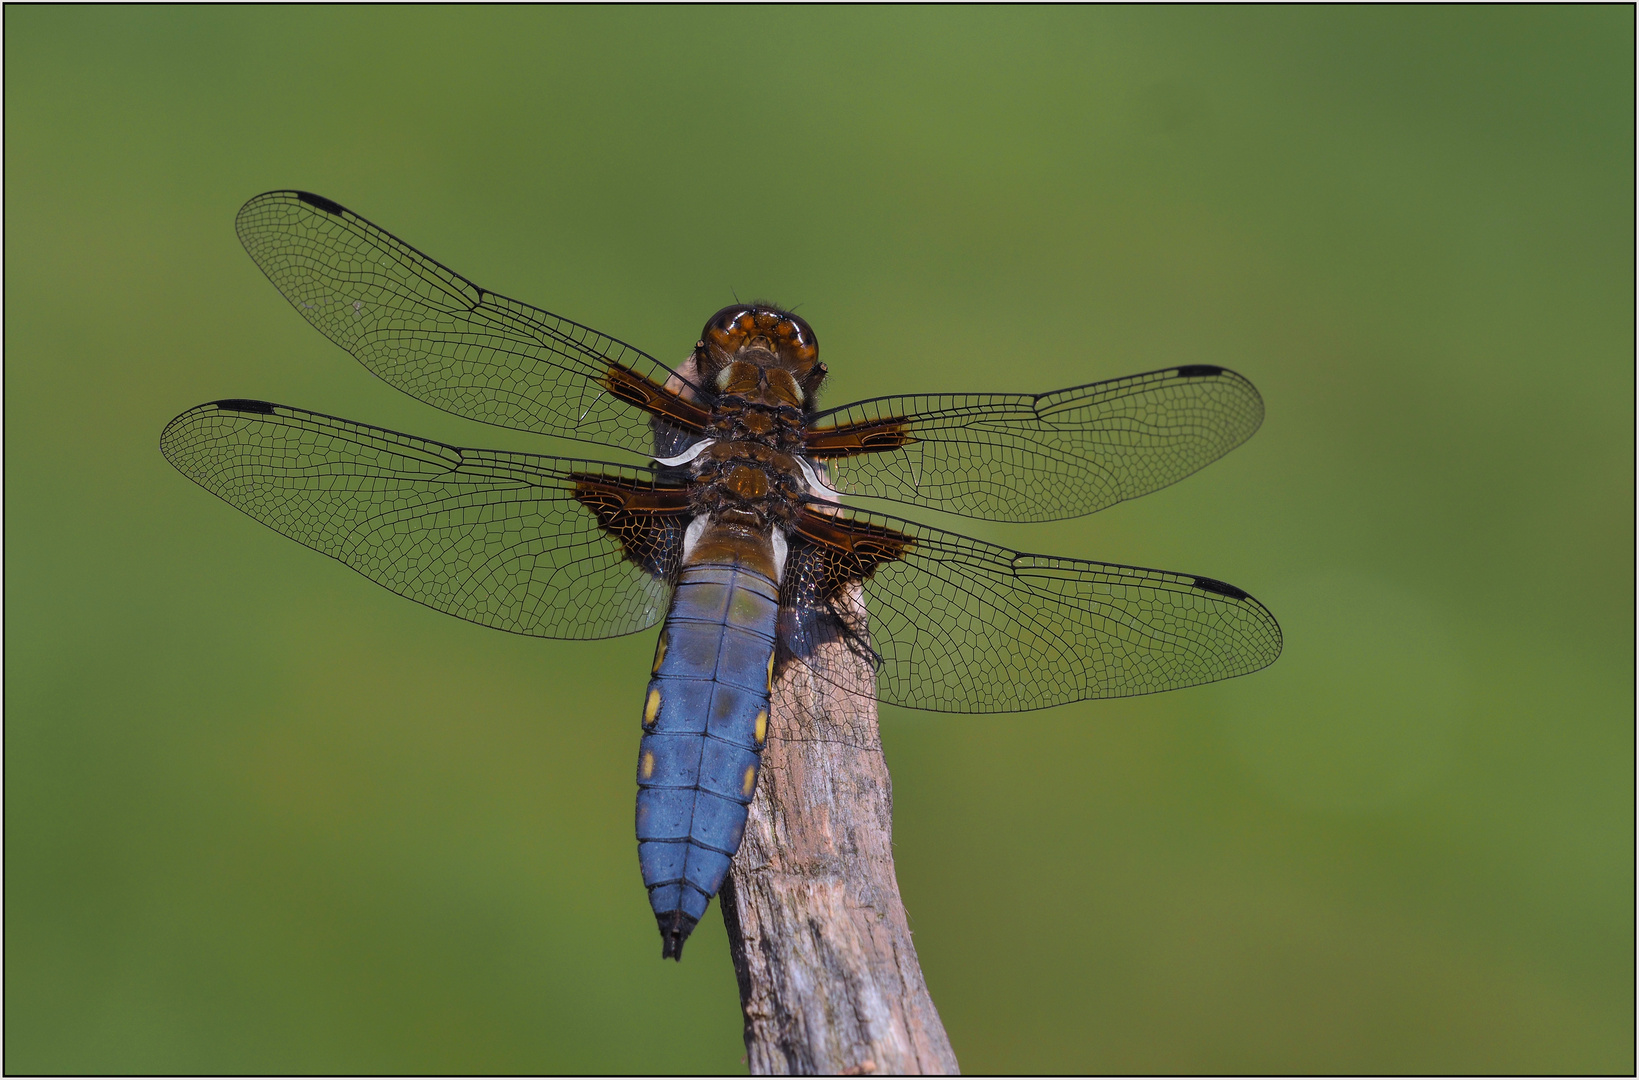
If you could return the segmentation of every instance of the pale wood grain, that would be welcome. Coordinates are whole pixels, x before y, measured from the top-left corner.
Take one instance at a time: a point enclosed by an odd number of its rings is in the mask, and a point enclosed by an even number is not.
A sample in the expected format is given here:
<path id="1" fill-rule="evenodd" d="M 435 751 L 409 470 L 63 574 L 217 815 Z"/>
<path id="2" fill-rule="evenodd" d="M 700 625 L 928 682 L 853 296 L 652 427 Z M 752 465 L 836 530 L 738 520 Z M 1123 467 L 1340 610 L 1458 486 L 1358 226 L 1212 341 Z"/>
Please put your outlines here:
<path id="1" fill-rule="evenodd" d="M 754 1074 L 956 1074 L 959 1067 L 920 970 L 895 876 L 891 842 L 892 785 L 881 749 L 871 671 L 836 643 L 830 663 L 854 666 L 849 676 L 861 692 L 847 693 L 792 664 L 774 687 L 771 728 L 741 847 L 722 890 L 720 901 L 740 988 L 750 1071 Z"/>

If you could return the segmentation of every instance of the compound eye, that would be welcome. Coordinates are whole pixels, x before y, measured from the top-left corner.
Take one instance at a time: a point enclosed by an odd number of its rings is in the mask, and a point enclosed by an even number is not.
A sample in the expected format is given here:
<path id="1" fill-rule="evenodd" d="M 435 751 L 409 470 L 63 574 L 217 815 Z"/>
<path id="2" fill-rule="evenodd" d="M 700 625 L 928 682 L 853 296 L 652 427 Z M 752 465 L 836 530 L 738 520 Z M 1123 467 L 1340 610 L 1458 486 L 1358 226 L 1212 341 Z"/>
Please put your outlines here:
<path id="1" fill-rule="evenodd" d="M 744 333 L 739 327 L 740 321 L 751 316 L 751 309 L 744 304 L 735 304 L 724 308 L 715 313 L 707 322 L 701 336 L 704 341 L 708 341 L 725 352 L 732 353 L 737 346 L 738 340 Z"/>
<path id="2" fill-rule="evenodd" d="M 707 324 L 708 329 L 714 327 L 721 329 L 728 329 L 736 324 L 742 316 L 749 316 L 752 309 L 742 304 L 735 304 L 723 308 L 713 315 Z"/>
<path id="3" fill-rule="evenodd" d="M 781 331 L 790 355 L 805 365 L 811 365 L 817 361 L 817 340 L 811 327 L 801 318 L 793 314 L 786 314 L 782 320 Z"/>
<path id="4" fill-rule="evenodd" d="M 757 347 L 778 354 L 787 363 L 794 363 L 800 373 L 806 373 L 817 361 L 817 340 L 811 327 L 802 318 L 775 308 L 754 304 L 737 304 L 721 309 L 708 321 L 702 335 L 702 345 L 708 343 L 720 358 L 731 357 L 743 349 Z"/>

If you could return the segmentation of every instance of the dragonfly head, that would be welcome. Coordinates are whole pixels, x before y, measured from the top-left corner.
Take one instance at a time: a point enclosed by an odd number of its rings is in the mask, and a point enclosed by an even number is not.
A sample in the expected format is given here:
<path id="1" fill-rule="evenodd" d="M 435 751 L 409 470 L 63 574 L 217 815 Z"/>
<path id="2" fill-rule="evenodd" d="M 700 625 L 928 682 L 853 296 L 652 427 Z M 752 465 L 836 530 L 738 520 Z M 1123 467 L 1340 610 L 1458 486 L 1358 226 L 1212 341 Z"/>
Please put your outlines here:
<path id="1" fill-rule="evenodd" d="M 801 317 L 763 302 L 730 305 L 717 312 L 706 324 L 695 353 L 700 379 L 723 393 L 734 394 L 775 405 L 788 405 L 801 409 L 812 409 L 827 369 L 818 361 L 817 340 L 812 328 Z"/>

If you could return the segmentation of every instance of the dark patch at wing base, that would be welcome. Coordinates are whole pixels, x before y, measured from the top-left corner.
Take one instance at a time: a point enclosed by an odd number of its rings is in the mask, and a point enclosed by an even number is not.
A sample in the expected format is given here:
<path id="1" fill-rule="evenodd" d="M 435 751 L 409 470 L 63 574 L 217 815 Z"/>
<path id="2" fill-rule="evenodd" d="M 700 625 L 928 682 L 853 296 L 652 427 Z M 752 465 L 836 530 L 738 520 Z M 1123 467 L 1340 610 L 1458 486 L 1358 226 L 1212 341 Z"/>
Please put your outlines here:
<path id="1" fill-rule="evenodd" d="M 907 430 L 905 418 L 889 417 L 881 420 L 850 424 L 835 427 L 811 429 L 805 433 L 805 446 L 808 456 L 820 459 L 897 449 L 917 441 Z"/>
<path id="2" fill-rule="evenodd" d="M 900 558 L 915 542 L 909 536 L 890 528 L 820 513 L 806 507 L 798 513 L 793 531 L 826 553 L 828 565 L 826 581 L 831 596 L 849 583 L 869 579 L 881 564 Z"/>
<path id="3" fill-rule="evenodd" d="M 686 487 L 661 487 L 646 483 L 636 483 L 603 474 L 570 474 L 574 498 L 594 514 L 605 533 L 619 542 L 627 559 L 658 578 L 669 580 L 677 570 L 683 535 L 690 517 L 689 492 Z"/>
<path id="4" fill-rule="evenodd" d="M 803 509 L 788 537 L 789 550 L 782 582 L 776 671 L 793 659 L 809 663 L 821 646 L 834 641 L 846 641 L 851 651 L 873 669 L 879 666 L 882 658 L 870 647 L 866 627 L 846 595 L 851 587 L 871 578 L 883 564 L 902 558 L 914 541 L 895 530 Z"/>
<path id="5" fill-rule="evenodd" d="M 648 378 L 619 364 L 611 363 L 609 371 L 601 381 L 603 386 L 615 397 L 644 410 L 672 426 L 696 435 L 703 432 L 711 420 L 711 411 L 672 393 Z"/>

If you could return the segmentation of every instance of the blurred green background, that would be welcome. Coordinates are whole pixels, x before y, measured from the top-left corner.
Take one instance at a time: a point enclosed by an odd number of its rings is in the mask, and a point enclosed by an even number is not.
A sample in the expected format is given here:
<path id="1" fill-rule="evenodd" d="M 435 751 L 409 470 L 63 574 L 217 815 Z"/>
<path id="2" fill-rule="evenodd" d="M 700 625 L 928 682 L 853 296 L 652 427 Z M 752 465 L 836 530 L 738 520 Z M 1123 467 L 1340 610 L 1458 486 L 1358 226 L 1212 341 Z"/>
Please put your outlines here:
<path id="1" fill-rule="evenodd" d="M 1183 363 L 1227 364 L 1261 387 L 1269 419 L 1250 444 L 1176 487 L 1084 520 L 1035 528 L 920 518 L 1019 548 L 1205 573 L 1247 587 L 1282 619 L 1287 653 L 1269 671 L 1213 687 L 1007 718 L 883 711 L 901 883 L 932 992 L 967 1071 L 1630 1072 L 1634 1067 L 1633 9 L 84 9 L 5 8 L 5 1068 L 10 1072 L 733 1071 L 743 1067 L 737 995 L 719 917 L 709 914 L 681 966 L 661 963 L 631 836 L 637 712 L 653 634 L 586 644 L 517 639 L 417 607 L 243 517 L 170 470 L 156 448 L 164 422 L 195 403 L 230 396 L 267 398 L 461 444 L 586 452 L 446 416 L 393 391 L 304 324 L 242 253 L 231 226 L 238 205 L 267 188 L 302 187 L 337 199 L 486 286 L 577 319 L 676 362 L 709 314 L 737 294 L 802 305 L 834 373 L 828 401 L 923 390 L 1041 390 Z"/>

